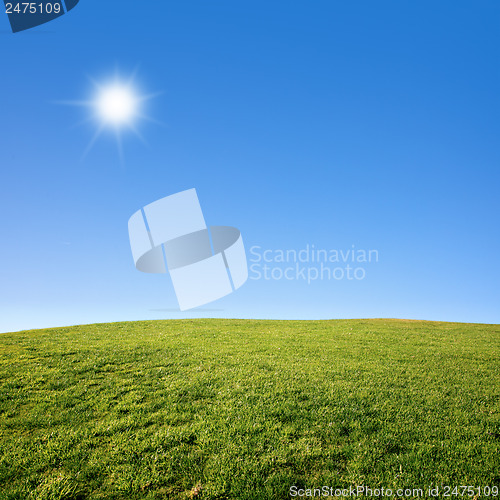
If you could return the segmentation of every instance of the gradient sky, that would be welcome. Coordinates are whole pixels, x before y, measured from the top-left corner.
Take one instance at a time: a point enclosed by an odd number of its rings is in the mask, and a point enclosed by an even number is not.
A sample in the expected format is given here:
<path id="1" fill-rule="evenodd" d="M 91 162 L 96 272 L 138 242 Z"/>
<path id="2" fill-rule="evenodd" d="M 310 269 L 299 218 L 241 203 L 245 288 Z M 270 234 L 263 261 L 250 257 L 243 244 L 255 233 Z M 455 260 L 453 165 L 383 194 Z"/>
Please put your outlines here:
<path id="1" fill-rule="evenodd" d="M 500 169 L 500 3 L 496 0 L 403 1 L 309 2 L 228 1 L 130 2 L 83 0 L 71 13 L 36 29 L 12 35 L 6 15 L 0 15 L 0 171 L 0 331 L 111 321 L 191 317 L 221 317 L 303 319 L 385 317 L 492 323 L 500 323 L 499 263 Z M 208 224 L 239 227 L 246 247 L 301 250 L 308 244 L 327 249 L 378 249 L 380 262 L 369 264 L 363 281 L 279 281 L 251 280 L 234 293 L 199 310 L 180 313 L 169 276 L 141 274 L 133 267 L 126 222 L 136 210 L 161 197 L 195 187 Z M 123 135 L 124 161 L 120 161 L 114 136 L 106 132 L 82 160 L 96 123 L 74 126 L 88 116 L 90 110 L 57 104 L 61 100 L 86 100 L 94 94 L 90 78 L 105 83 L 118 70 L 125 79 L 137 69 L 136 85 L 141 93 L 163 92 L 147 103 L 146 114 L 164 124 L 142 121 L 137 124 L 147 146 L 132 133 Z"/>

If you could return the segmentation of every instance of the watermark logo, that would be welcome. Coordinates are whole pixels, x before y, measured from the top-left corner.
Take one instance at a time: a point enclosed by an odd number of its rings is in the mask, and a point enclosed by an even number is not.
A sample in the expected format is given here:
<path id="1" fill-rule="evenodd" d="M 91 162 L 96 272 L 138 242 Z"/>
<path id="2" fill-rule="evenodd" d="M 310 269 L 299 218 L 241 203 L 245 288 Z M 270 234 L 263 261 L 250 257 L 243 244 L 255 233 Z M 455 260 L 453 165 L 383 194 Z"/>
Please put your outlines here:
<path id="1" fill-rule="evenodd" d="M 350 280 L 360 281 L 366 278 L 368 265 L 379 262 L 379 250 L 357 248 L 353 245 L 346 249 L 330 249 L 318 248 L 313 244 L 308 244 L 300 249 L 264 249 L 259 246 L 251 246 L 250 251 L 250 280 L 274 280 L 304 281 L 308 284 L 317 281 L 331 281 Z"/>
<path id="2" fill-rule="evenodd" d="M 147 273 L 170 273 L 177 298 L 181 310 L 187 310 L 209 303 L 229 294 L 244 284 L 248 277 L 247 259 L 241 235 L 238 229 L 228 226 L 213 226 L 207 227 L 195 189 L 190 189 L 161 199 L 150 204 L 133 214 L 128 223 L 130 243 L 135 265 L 138 270 Z"/>
<path id="3" fill-rule="evenodd" d="M 79 0 L 39 0 L 35 2 L 28 2 L 10 1 L 4 0 L 5 10 L 9 20 L 12 30 L 14 33 L 30 29 L 53 20 L 60 17 L 74 8 L 79 2 Z"/>

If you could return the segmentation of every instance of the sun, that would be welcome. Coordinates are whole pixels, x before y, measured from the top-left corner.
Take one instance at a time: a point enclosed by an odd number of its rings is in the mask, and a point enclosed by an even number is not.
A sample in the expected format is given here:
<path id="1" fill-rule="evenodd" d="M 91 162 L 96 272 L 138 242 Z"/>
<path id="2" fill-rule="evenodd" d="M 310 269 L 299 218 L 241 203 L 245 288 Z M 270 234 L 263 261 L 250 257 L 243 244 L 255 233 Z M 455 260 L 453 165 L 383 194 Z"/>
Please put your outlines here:
<path id="1" fill-rule="evenodd" d="M 121 161 L 123 162 L 123 153 L 122 136 L 124 131 L 131 130 L 143 143 L 146 143 L 138 129 L 138 122 L 146 120 L 155 123 L 162 124 L 147 115 L 143 109 L 145 102 L 159 95 L 161 93 L 145 94 L 139 91 L 135 82 L 135 70 L 131 77 L 125 80 L 115 73 L 115 77 L 105 83 L 99 83 L 91 79 L 94 90 L 91 100 L 77 101 L 59 101 L 59 103 L 75 106 L 81 106 L 89 110 L 88 116 L 80 124 L 86 123 L 90 121 L 95 123 L 96 130 L 82 157 L 87 155 L 103 132 L 108 129 L 114 132 Z"/>
<path id="2" fill-rule="evenodd" d="M 104 124 L 110 125 L 116 127 L 123 125 L 130 125 L 137 116 L 139 100 L 131 87 L 116 83 L 100 89 L 95 104 L 98 115 Z"/>

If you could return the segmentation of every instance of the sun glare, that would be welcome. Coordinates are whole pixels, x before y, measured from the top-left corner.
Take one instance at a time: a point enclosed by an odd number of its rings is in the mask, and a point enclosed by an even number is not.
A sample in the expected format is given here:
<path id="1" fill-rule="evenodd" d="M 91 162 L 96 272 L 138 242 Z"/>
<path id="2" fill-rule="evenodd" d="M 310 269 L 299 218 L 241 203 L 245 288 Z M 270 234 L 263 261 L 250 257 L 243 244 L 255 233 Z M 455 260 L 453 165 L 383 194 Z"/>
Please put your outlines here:
<path id="1" fill-rule="evenodd" d="M 163 124 L 145 114 L 144 107 L 145 102 L 154 98 L 162 93 L 144 94 L 136 90 L 135 79 L 136 70 L 128 79 L 122 80 L 117 73 L 114 79 L 106 84 L 102 84 L 91 79 L 95 89 L 95 93 L 93 99 L 86 101 L 58 101 L 63 104 L 86 107 L 90 112 L 88 118 L 79 123 L 81 124 L 91 121 L 96 121 L 96 131 L 83 155 L 84 158 L 92 148 L 105 129 L 112 129 L 116 140 L 120 157 L 123 163 L 122 134 L 128 130 L 133 132 L 141 141 L 146 143 L 137 127 L 137 123 L 141 121 L 148 121 L 159 124 Z"/>
<path id="2" fill-rule="evenodd" d="M 131 88 L 118 84 L 113 85 L 100 89 L 96 102 L 96 106 L 98 114 L 104 124 L 115 126 L 130 124 L 137 113 L 138 104 L 138 100 Z"/>

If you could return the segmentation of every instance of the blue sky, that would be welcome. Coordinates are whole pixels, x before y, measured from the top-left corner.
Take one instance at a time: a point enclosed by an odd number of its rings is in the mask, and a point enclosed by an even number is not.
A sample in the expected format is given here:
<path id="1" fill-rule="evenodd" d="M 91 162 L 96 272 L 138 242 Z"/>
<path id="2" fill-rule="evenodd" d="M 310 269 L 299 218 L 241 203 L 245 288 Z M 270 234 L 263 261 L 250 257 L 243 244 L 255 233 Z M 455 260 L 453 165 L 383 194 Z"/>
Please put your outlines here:
<path id="1" fill-rule="evenodd" d="M 29 31 L 11 34 L 6 15 L 0 16 L 0 52 L 2 63 L 0 83 L 0 204 L 0 331 L 108 321 L 192 317 L 222 317 L 298 319 L 389 317 L 453 321 L 500 323 L 499 263 L 500 67 L 500 5 L 497 1 L 345 2 L 268 2 L 256 1 L 110 2 L 83 0 L 73 11 L 52 22 Z M 246 248 L 301 250 L 308 245 L 326 249 L 377 249 L 380 261 L 367 265 L 365 279 L 329 281 L 250 280 L 234 293 L 199 310 L 180 313 L 168 275 L 144 275 L 134 268 L 127 235 L 127 219 L 139 208 L 162 197 L 195 187 L 208 224 L 233 225 L 241 230 Z M 124 159 L 121 163 L 113 135 L 105 132 L 82 160 L 82 156 L 97 126 L 92 122 L 76 127 L 89 113 L 83 108 L 59 105 L 56 101 L 89 99 L 94 91 L 90 79 L 107 82 L 117 69 L 125 79 L 137 68 L 136 87 L 144 94 L 163 92 L 147 103 L 145 113 L 164 124 L 143 121 L 136 123 L 147 145 L 130 132 L 123 136 Z"/>

